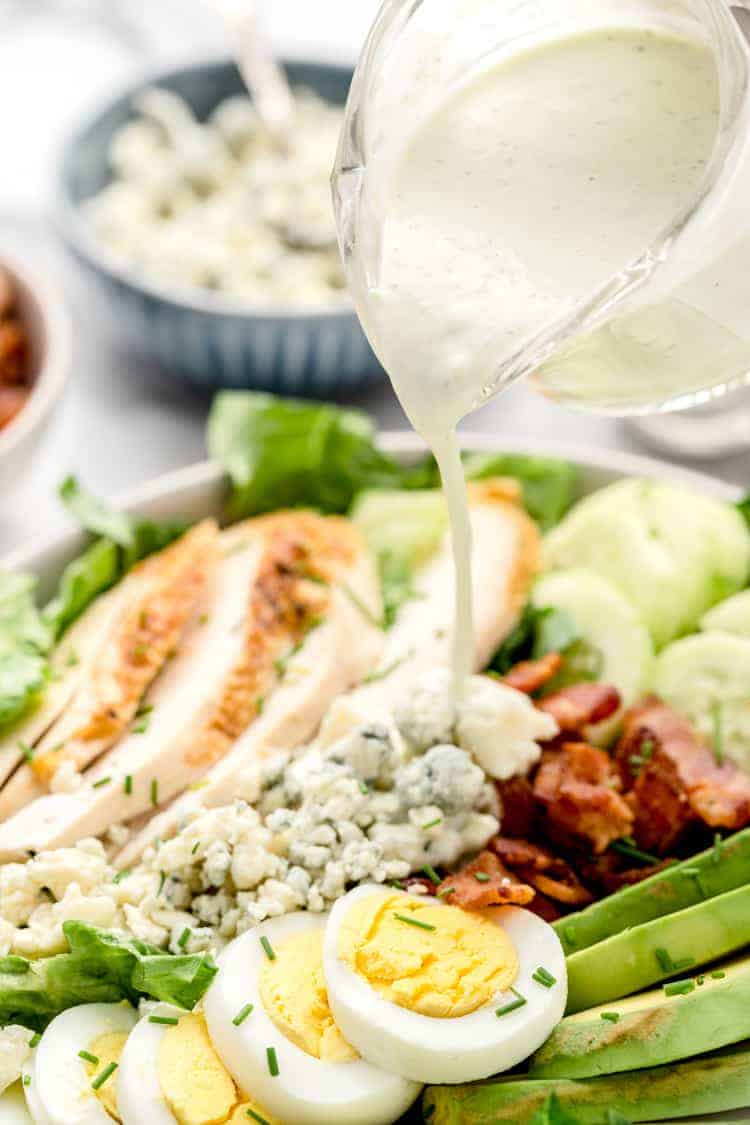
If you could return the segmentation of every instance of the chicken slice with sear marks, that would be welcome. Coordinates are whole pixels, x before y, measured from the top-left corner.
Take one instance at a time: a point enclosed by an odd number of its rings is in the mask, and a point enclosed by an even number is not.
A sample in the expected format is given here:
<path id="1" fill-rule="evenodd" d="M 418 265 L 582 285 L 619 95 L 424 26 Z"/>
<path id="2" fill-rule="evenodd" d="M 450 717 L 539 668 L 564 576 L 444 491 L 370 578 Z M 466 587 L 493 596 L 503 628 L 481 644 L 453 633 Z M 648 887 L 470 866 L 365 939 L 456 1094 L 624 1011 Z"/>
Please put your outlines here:
<path id="1" fill-rule="evenodd" d="M 173 653 L 213 571 L 218 563 L 218 527 L 209 519 L 195 526 L 173 544 L 136 566 L 117 588 L 114 614 L 105 618 L 103 635 L 90 654 L 84 674 L 79 677 L 67 705 L 42 738 L 25 756 L 30 760 L 19 767 L 0 792 L 0 820 L 4 820 L 47 792 L 61 769 L 71 780 L 117 741 L 135 715 L 145 692 Z"/>
<path id="2" fill-rule="evenodd" d="M 376 660 L 382 643 L 382 630 L 360 617 L 344 587 L 373 614 L 379 614 L 379 594 L 374 566 L 356 530 L 345 520 L 299 511 L 264 516 L 235 527 L 221 536 L 224 556 L 184 644 L 154 684 L 130 733 L 87 774 L 82 789 L 43 797 L 0 828 L 0 861 L 33 850 L 62 846 L 84 836 L 100 834 L 117 821 L 132 821 L 168 801 L 208 774 L 206 789 L 230 752 L 233 777 L 259 753 L 303 740 L 315 729 L 332 695 L 363 675 Z M 284 673 L 293 660 L 307 659 L 311 674 L 296 681 Z M 348 606 L 342 623 L 341 605 Z"/>

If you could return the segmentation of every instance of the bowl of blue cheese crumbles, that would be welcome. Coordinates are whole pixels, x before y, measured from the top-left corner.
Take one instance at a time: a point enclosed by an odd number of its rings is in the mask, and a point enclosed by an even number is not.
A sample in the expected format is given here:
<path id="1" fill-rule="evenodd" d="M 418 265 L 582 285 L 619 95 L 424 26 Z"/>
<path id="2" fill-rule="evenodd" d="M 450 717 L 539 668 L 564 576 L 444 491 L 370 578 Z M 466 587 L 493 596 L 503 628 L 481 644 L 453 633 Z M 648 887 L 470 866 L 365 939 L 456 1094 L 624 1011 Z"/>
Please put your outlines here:
<path id="1" fill-rule="evenodd" d="M 451 691 L 452 563 L 447 514 L 435 466 L 412 441 L 378 442 L 364 417 L 335 407 L 246 393 L 219 395 L 208 426 L 212 462 L 176 473 L 115 510 L 68 477 L 60 495 L 83 527 L 0 567 L 0 1121 L 16 1125 L 369 1125 L 435 1121 L 440 1125 L 618 1125 L 720 1113 L 741 1121 L 750 1101 L 750 749 L 747 736 L 750 548 L 746 501 L 731 488 L 642 459 L 507 449 L 467 438 L 464 464 L 475 551 L 475 667 L 458 698 Z"/>
<path id="2" fill-rule="evenodd" d="M 352 70 L 328 64 L 290 63 L 287 68 L 296 100 L 290 151 L 281 153 L 267 135 L 232 63 L 196 64 L 156 75 L 128 90 L 81 127 L 66 146 L 60 167 L 58 211 L 62 236 L 103 299 L 114 330 L 137 352 L 205 387 L 250 387 L 319 396 L 358 386 L 379 371 L 350 304 L 337 246 L 329 181 Z"/>

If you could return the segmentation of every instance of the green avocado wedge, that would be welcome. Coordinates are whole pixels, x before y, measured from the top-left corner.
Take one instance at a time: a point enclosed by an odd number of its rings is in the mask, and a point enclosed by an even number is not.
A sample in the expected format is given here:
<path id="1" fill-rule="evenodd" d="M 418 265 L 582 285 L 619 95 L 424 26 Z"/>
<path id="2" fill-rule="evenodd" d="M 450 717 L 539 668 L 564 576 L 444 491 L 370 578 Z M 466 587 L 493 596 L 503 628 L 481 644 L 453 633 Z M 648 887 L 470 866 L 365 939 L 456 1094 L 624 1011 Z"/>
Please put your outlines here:
<path id="1" fill-rule="evenodd" d="M 640 991 L 660 981 L 677 976 L 694 975 L 698 967 L 734 952 L 750 941 L 750 884 L 699 904 L 622 932 L 567 958 L 568 984 L 568 1014 L 578 1012 Z"/>
<path id="2" fill-rule="evenodd" d="M 735 833 L 717 845 L 679 864 L 675 864 L 634 885 L 625 888 L 593 904 L 580 912 L 568 915 L 553 924 L 567 955 L 577 953 L 622 931 L 693 906 L 750 882 L 750 828 Z"/>
<path id="3" fill-rule="evenodd" d="M 529 1078 L 500 1078 L 470 1085 L 429 1087 L 424 1095 L 423 1116 L 432 1125 L 527 1125 L 552 1093 L 556 1094 L 562 1106 L 583 1125 L 600 1125 L 608 1120 L 608 1111 L 616 1111 L 632 1122 L 656 1122 L 687 1115 L 696 1115 L 735 1110 L 750 1104 L 750 1045 L 746 1044 L 675 1064 L 616 1075 L 577 1080 Z"/>
<path id="4" fill-rule="evenodd" d="M 661 987 L 572 1015 L 563 1019 L 531 1060 L 529 1071 L 533 1077 L 585 1078 L 665 1064 L 717 1049 L 750 1038 L 750 957 L 742 957 L 678 983 L 675 989 Z"/>

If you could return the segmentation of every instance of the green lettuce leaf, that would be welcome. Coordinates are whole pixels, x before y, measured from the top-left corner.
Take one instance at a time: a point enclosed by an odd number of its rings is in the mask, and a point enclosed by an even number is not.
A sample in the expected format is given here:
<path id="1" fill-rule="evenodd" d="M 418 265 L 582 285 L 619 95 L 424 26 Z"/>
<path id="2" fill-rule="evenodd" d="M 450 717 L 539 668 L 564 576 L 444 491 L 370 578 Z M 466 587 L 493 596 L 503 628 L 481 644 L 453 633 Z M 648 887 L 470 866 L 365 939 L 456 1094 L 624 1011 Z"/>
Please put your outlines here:
<path id="1" fill-rule="evenodd" d="M 112 586 L 121 574 L 121 552 L 113 541 L 104 538 L 96 541 L 84 553 L 69 564 L 62 573 L 55 596 L 44 608 L 43 617 L 52 630 L 56 641 L 65 630 L 87 607 L 98 595 Z"/>
<path id="2" fill-rule="evenodd" d="M 229 511 L 234 519 L 286 507 L 307 506 L 329 513 L 345 513 L 358 492 L 366 488 L 416 488 L 434 485 L 434 466 L 429 458 L 412 467 L 406 467 L 376 448 L 374 427 L 366 415 L 358 411 L 289 399 L 280 399 L 265 393 L 249 392 L 221 392 L 214 400 L 209 419 L 207 437 L 209 452 L 227 471 L 233 485 Z"/>
<path id="3" fill-rule="evenodd" d="M 135 1005 L 142 998 L 164 1001 L 191 1010 L 205 993 L 218 970 L 208 954 L 173 955 L 134 939 L 130 939 L 75 921 L 68 921 L 62 926 L 70 951 L 32 962 L 16 957 L 0 959 L 0 1025 L 16 1024 L 40 1031 L 60 1012 L 83 1003 L 129 1001 Z"/>
<path id="4" fill-rule="evenodd" d="M 35 580 L 27 575 L 0 571 L 0 726 L 10 723 L 24 713 L 42 693 L 47 683 L 47 663 L 46 656 L 52 641 L 52 631 L 39 613 L 34 601 Z"/>
<path id="5" fill-rule="evenodd" d="M 539 608 L 527 603 L 517 624 L 505 639 L 490 663 L 489 670 L 503 676 L 519 661 L 538 659 L 550 652 L 566 653 L 580 640 L 580 633 L 569 615 L 562 610 L 551 608 Z"/>

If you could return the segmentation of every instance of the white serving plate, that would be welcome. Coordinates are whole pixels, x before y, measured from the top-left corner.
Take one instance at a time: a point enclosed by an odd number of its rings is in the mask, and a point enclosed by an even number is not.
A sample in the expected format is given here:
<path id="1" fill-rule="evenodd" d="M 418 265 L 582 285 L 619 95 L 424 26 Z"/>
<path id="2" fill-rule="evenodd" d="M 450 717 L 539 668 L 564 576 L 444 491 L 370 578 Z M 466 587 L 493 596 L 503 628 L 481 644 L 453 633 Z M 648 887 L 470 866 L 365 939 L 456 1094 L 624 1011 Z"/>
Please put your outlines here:
<path id="1" fill-rule="evenodd" d="M 580 469 L 580 494 L 584 495 L 624 477 L 640 477 L 667 480 L 688 485 L 708 495 L 731 502 L 741 499 L 742 489 L 705 475 L 654 459 L 607 450 L 587 449 L 550 442 L 507 442 L 492 435 L 462 434 L 462 446 L 466 451 L 527 453 L 564 458 Z M 165 475 L 114 498 L 121 509 L 155 519 L 180 518 L 195 520 L 209 516 L 220 516 L 228 488 L 227 477 L 216 463 L 205 461 Z M 84 548 L 87 537 L 78 530 L 72 529 L 44 539 L 38 539 L 0 560 L 0 568 L 27 570 L 38 575 L 41 598 L 49 597 L 62 568 Z M 412 460 L 425 451 L 417 436 L 407 432 L 383 433 L 379 443 L 383 449 L 405 460 Z M 750 1108 L 685 1120 L 685 1125 L 737 1125 L 750 1120 Z"/>

